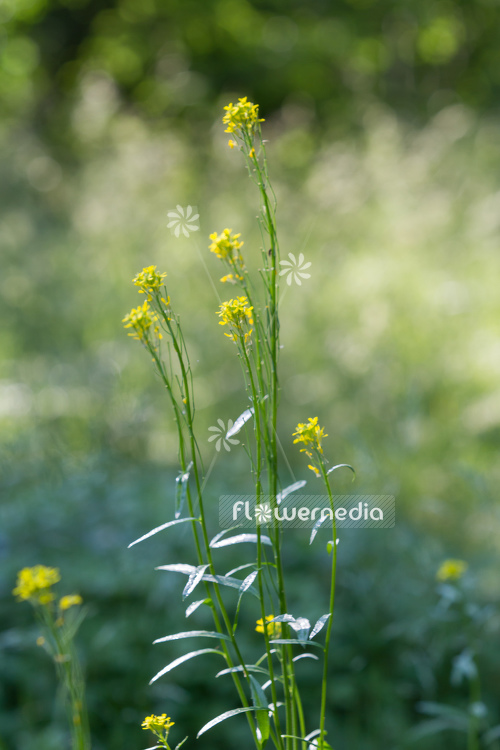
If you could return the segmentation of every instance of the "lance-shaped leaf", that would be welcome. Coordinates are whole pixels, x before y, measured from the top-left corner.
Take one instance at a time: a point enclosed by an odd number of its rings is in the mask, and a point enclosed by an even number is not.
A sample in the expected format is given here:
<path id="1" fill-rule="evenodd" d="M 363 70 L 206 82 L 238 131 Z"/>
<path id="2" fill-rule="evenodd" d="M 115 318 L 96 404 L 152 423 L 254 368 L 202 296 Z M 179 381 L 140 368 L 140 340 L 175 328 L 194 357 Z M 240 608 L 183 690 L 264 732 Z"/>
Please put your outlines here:
<path id="1" fill-rule="evenodd" d="M 197 567 L 195 571 L 190 574 L 188 581 L 183 591 L 182 596 L 183 600 L 189 596 L 199 583 L 202 579 L 206 569 L 209 567 L 209 564 L 205 564 Z"/>
<path id="2" fill-rule="evenodd" d="M 241 586 L 242 582 L 241 580 L 227 575 L 225 576 L 208 574 L 204 574 L 201 579 L 208 582 L 213 582 L 239 590 Z M 157 566 L 155 570 L 163 570 L 182 573 L 191 576 L 192 574 L 197 572 L 198 568 L 194 566 L 185 564 L 168 564 L 170 565 Z M 252 585 L 248 590 L 248 591 L 258 598 L 258 593 Z"/>
<path id="3" fill-rule="evenodd" d="M 353 479 L 355 478 L 355 474 L 356 474 L 355 470 L 351 465 L 344 463 L 333 466 L 329 470 L 328 468 L 327 475 L 328 475 L 338 469 L 343 467 L 348 468 L 352 471 L 354 475 Z"/>
<path id="4" fill-rule="evenodd" d="M 236 609 L 234 622 L 233 627 L 233 635 L 236 631 L 241 603 L 243 596 L 245 593 L 252 585 L 259 572 L 258 570 L 254 570 L 247 576 L 241 584 L 239 591 L 240 592 Z"/>
<path id="5" fill-rule="evenodd" d="M 307 640 L 303 641 L 296 639 L 276 639 L 274 640 L 270 640 L 269 643 L 276 644 L 297 644 L 302 646 L 307 645 L 313 645 L 323 650 L 325 650 L 323 646 L 315 641 Z"/>
<path id="6" fill-rule="evenodd" d="M 269 676 L 269 671 L 262 667 L 255 665 L 245 665 L 244 668 L 241 664 L 233 667 L 222 670 L 215 675 L 217 678 L 228 674 L 246 672 L 244 671 L 251 672 L 262 674 Z"/>
<path id="7" fill-rule="evenodd" d="M 242 428 L 247 421 L 253 416 L 254 412 L 254 407 L 250 407 L 243 412 L 236 420 L 232 426 L 227 432 L 225 437 L 228 439 L 232 437 L 238 433 Z"/>
<path id="8" fill-rule="evenodd" d="M 207 637 L 220 639 L 227 640 L 231 640 L 229 636 L 225 634 L 212 631 L 196 630 L 198 631 L 191 631 L 181 632 L 156 639 L 153 643 L 154 644 L 182 639 L 192 637 Z"/>
<path id="9" fill-rule="evenodd" d="M 316 660 L 319 660 L 319 657 L 314 654 L 310 653 L 303 653 L 305 654 L 300 654 L 293 658 L 292 661 L 295 662 L 302 659 L 308 658 Z"/>
<path id="10" fill-rule="evenodd" d="M 207 604 L 212 600 L 208 599 L 202 599 L 191 603 L 187 608 L 186 610 L 185 617 L 188 618 L 197 608 L 203 604 Z"/>
<path id="11" fill-rule="evenodd" d="M 149 684 L 153 683 L 162 676 L 181 664 L 191 659 L 200 655 L 211 653 L 217 654 L 225 658 L 223 652 L 215 649 L 207 648 L 191 652 L 180 657 L 176 659 L 169 664 L 161 670 L 151 679 Z"/>
<path id="12" fill-rule="evenodd" d="M 268 621 L 271 622 L 285 622 L 290 623 L 295 622 L 295 618 L 290 614 L 282 614 L 275 617 L 271 620 Z"/>
<path id="13" fill-rule="evenodd" d="M 184 473 L 181 472 L 176 479 L 175 515 L 175 518 L 179 518 L 186 498 L 187 489 L 190 471 L 193 466 L 193 462 L 190 462 Z"/>
<path id="14" fill-rule="evenodd" d="M 307 484 L 307 480 L 300 480 L 290 485 L 277 494 L 276 499 L 278 505 L 289 495 L 297 490 L 301 489 L 303 487 Z"/>
<path id="15" fill-rule="evenodd" d="M 225 720 L 232 717 L 242 713 L 258 710 L 253 706 L 234 709 L 226 712 L 216 717 L 203 726 L 201 730 L 198 732 L 197 737 L 198 738 L 204 733 L 213 727 Z"/>
<path id="16" fill-rule="evenodd" d="M 247 568 L 250 567 L 255 567 L 255 563 L 249 563 L 237 567 L 233 569 L 232 569 L 226 573 L 227 576 L 231 576 L 234 573 Z"/>
<path id="17" fill-rule="evenodd" d="M 311 640 L 320 632 L 331 615 L 330 613 L 326 613 L 320 617 L 314 626 L 310 634 L 310 638 Z"/>
<path id="18" fill-rule="evenodd" d="M 153 529 L 127 546 L 129 548 L 150 537 L 165 529 L 181 523 L 192 521 L 200 521 L 196 518 L 183 518 L 181 519 L 173 520 L 159 526 Z"/>
<path id="19" fill-rule="evenodd" d="M 313 544 L 312 543 L 317 534 L 319 529 L 322 525 L 327 519 L 327 515 L 321 515 L 319 519 L 315 523 L 311 533 L 309 544 Z"/>
<path id="20" fill-rule="evenodd" d="M 196 571 L 197 568 L 195 566 L 186 564 L 177 563 L 175 564 L 171 564 L 160 566 L 158 566 L 154 569 L 159 570 L 164 570 L 172 572 L 178 572 L 189 575 Z"/>
<path id="21" fill-rule="evenodd" d="M 223 534 L 227 533 L 227 529 L 214 537 L 210 543 L 210 548 L 219 548 L 236 544 L 247 543 L 257 543 L 258 539 L 257 534 L 247 533 L 239 534 L 226 539 L 221 538 Z M 261 543 L 272 547 L 271 539 L 267 536 L 261 534 Z"/>
<path id="22" fill-rule="evenodd" d="M 297 636 L 300 642 L 305 642 L 308 636 L 311 625 L 307 618 L 299 617 L 294 622 L 290 622 L 290 626 L 293 630 L 297 632 Z"/>
<path id="23" fill-rule="evenodd" d="M 252 701 L 255 707 L 263 710 L 258 710 L 256 715 L 258 727 L 261 736 L 260 738 L 262 743 L 265 743 L 269 737 L 270 729 L 268 703 L 265 693 L 261 686 L 254 676 L 250 674 L 250 684 L 252 696 Z"/>

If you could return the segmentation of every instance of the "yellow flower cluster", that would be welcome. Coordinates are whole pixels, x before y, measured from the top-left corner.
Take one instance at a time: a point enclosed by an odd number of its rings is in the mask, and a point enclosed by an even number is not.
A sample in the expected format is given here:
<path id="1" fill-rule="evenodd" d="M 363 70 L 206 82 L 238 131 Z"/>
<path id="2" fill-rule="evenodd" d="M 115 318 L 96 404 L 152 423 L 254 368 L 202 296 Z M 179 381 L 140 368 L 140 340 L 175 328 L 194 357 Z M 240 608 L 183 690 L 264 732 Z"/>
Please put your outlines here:
<path id="1" fill-rule="evenodd" d="M 249 306 L 248 300 L 246 295 L 230 300 L 221 304 L 219 310 L 216 314 L 222 318 L 218 325 L 228 325 L 232 332 L 224 334 L 236 342 L 244 336 L 244 342 L 246 343 L 251 334 L 253 329 L 246 330 L 248 327 L 253 325 L 253 314 L 252 316 L 253 307 Z"/>
<path id="2" fill-rule="evenodd" d="M 220 279 L 221 282 L 227 282 L 236 283 L 237 280 L 241 281 L 243 278 L 242 274 L 245 267 L 243 259 L 239 251 L 244 243 L 238 239 L 242 234 L 233 234 L 231 229 L 227 228 L 219 235 L 215 232 L 209 236 L 212 241 L 209 247 L 210 251 L 215 254 L 218 258 L 227 264 L 232 273 L 225 276 Z"/>
<path id="3" fill-rule="evenodd" d="M 132 309 L 130 313 L 126 315 L 123 321 L 125 329 L 133 328 L 135 332 L 127 334 L 137 340 L 146 342 L 151 328 L 160 340 L 162 337 L 158 323 L 158 316 L 150 307 L 147 300 L 143 305 L 136 308 Z"/>
<path id="4" fill-rule="evenodd" d="M 277 639 L 281 638 L 282 630 L 281 623 L 277 622 L 269 622 L 274 619 L 274 615 L 269 615 L 265 617 L 266 621 L 266 629 L 268 637 L 272 639 Z M 257 627 L 255 628 L 256 632 L 264 634 L 264 623 L 262 618 L 256 621 Z"/>
<path id="5" fill-rule="evenodd" d="M 144 720 L 141 725 L 144 730 L 150 730 L 157 734 L 160 732 L 168 732 L 175 723 L 171 721 L 170 717 L 164 714 L 158 716 L 156 715 L 147 716 Z"/>
<path id="6" fill-rule="evenodd" d="M 450 580 L 459 580 L 463 576 L 469 566 L 465 561 L 457 559 L 447 559 L 442 563 L 437 572 L 436 576 L 437 580 L 444 582 Z"/>
<path id="7" fill-rule="evenodd" d="M 293 444 L 302 443 L 305 447 L 301 448 L 301 452 L 305 452 L 311 460 L 316 453 L 324 454 L 321 442 L 324 437 L 328 437 L 323 428 L 318 425 L 318 417 L 313 418 L 308 418 L 308 423 L 299 423 L 293 436 L 297 436 Z M 308 465 L 308 468 L 315 472 L 316 476 L 320 475 L 318 468 L 312 465 Z"/>
<path id="8" fill-rule="evenodd" d="M 41 604 L 46 604 L 54 600 L 55 596 L 50 590 L 51 586 L 60 581 L 60 574 L 58 569 L 40 565 L 29 568 L 25 568 L 18 572 L 17 584 L 12 593 L 17 597 L 19 601 L 28 600 L 34 600 Z"/>
<path id="9" fill-rule="evenodd" d="M 77 606 L 82 604 L 83 600 L 81 596 L 76 594 L 68 595 L 62 597 L 59 602 L 59 608 L 63 611 L 67 610 L 73 606 Z"/>
<path id="10" fill-rule="evenodd" d="M 152 291 L 160 289 L 163 285 L 163 279 L 168 275 L 165 273 L 157 273 L 157 266 L 151 265 L 151 266 L 143 268 L 143 270 L 134 277 L 133 283 L 140 288 L 140 293 L 144 293 L 150 295 Z"/>
<path id="11" fill-rule="evenodd" d="M 255 126 L 259 123 L 265 120 L 258 117 L 258 113 L 259 105 L 253 103 L 248 101 L 247 97 L 239 98 L 237 105 L 232 103 L 224 107 L 226 113 L 223 117 L 223 123 L 227 126 L 225 132 L 232 134 L 243 135 L 245 132 L 251 134 Z M 230 140 L 229 144 L 231 148 L 236 144 Z"/>

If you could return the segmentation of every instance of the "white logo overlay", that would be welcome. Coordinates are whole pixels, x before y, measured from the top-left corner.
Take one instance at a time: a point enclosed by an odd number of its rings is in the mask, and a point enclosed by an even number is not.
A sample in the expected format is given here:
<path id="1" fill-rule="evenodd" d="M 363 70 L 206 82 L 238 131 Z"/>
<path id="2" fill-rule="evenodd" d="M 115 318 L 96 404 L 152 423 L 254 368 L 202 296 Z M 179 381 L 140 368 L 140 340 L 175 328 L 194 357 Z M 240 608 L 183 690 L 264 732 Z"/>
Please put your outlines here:
<path id="1" fill-rule="evenodd" d="M 177 205 L 175 210 L 169 211 L 167 215 L 170 220 L 167 226 L 176 237 L 179 237 L 181 233 L 187 238 L 191 232 L 199 231 L 199 214 L 196 207 L 189 205 L 185 208 L 179 205 Z"/>
<path id="2" fill-rule="evenodd" d="M 308 273 L 303 272 L 313 264 L 310 262 L 304 263 L 304 257 L 303 252 L 299 254 L 298 261 L 293 253 L 288 254 L 289 261 L 284 260 L 279 263 L 283 267 L 279 275 L 281 276 L 286 275 L 287 284 L 291 286 L 293 280 L 300 287 L 302 283 L 301 279 L 309 279 L 311 275 Z"/>
<path id="3" fill-rule="evenodd" d="M 272 509 L 269 503 L 265 503 L 263 504 L 257 504 L 254 511 L 255 519 L 257 524 L 269 523 L 272 519 Z"/>
<path id="4" fill-rule="evenodd" d="M 219 521 L 221 528 L 254 528 L 257 524 L 283 528 L 331 528 L 334 519 L 337 528 L 392 528 L 395 524 L 395 497 L 391 495 L 343 495 L 333 496 L 333 508 L 327 495 L 310 495 L 290 494 L 281 500 L 279 495 L 275 498 L 271 496 L 261 496 L 256 504 L 255 495 L 222 495 L 219 500 Z"/>
<path id="5" fill-rule="evenodd" d="M 230 452 L 231 448 L 231 445 L 237 445 L 241 442 L 237 439 L 231 437 L 233 426 L 233 420 L 228 420 L 227 429 L 222 419 L 217 419 L 217 426 L 212 426 L 207 429 L 215 434 L 212 434 L 208 439 L 209 442 L 216 441 L 215 446 L 217 451 L 220 452 L 223 446 L 226 451 Z"/>

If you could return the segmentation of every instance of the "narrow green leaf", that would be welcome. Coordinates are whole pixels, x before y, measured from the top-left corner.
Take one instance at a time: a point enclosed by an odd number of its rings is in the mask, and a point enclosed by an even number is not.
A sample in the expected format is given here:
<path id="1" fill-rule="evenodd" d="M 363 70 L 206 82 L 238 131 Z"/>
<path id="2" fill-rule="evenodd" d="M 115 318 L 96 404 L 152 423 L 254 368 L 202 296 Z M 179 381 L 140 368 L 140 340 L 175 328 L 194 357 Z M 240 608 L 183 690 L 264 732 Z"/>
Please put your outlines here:
<path id="1" fill-rule="evenodd" d="M 183 600 L 189 596 L 199 583 L 202 579 L 206 569 L 209 567 L 209 564 L 205 564 L 197 567 L 195 571 L 190 575 L 187 583 L 183 591 L 182 596 Z"/>
<path id="2" fill-rule="evenodd" d="M 214 541 L 219 535 L 210 543 L 210 548 L 219 548 L 244 543 L 257 543 L 258 539 L 257 534 L 246 533 L 244 534 L 240 534 L 226 539 L 222 539 L 219 541 Z M 261 543 L 272 547 L 272 541 L 267 535 L 261 535 Z"/>
<path id="3" fill-rule="evenodd" d="M 185 564 L 167 564 L 169 565 L 158 566 L 154 569 L 159 570 L 164 570 L 174 572 L 179 572 L 185 574 L 189 576 L 198 569 L 194 566 Z"/>
<path id="4" fill-rule="evenodd" d="M 255 567 L 255 563 L 249 563 L 237 567 L 228 571 L 225 575 L 230 577 L 233 574 L 249 567 Z"/>
<path id="5" fill-rule="evenodd" d="M 269 643 L 276 644 L 297 644 L 302 646 L 307 645 L 314 645 L 324 651 L 324 647 L 320 644 L 314 641 L 307 640 L 303 641 L 296 639 L 277 639 L 275 640 L 270 640 Z"/>
<path id="6" fill-rule="evenodd" d="M 188 737 L 187 735 L 181 742 L 177 744 L 175 750 L 180 750 L 180 749 L 185 742 L 187 741 Z"/>
<path id="7" fill-rule="evenodd" d="M 188 618 L 197 608 L 203 604 L 208 604 L 211 600 L 207 598 L 207 599 L 198 600 L 194 602 L 193 602 L 188 606 L 186 610 L 185 617 Z"/>
<path id="8" fill-rule="evenodd" d="M 312 544 L 317 534 L 319 529 L 326 519 L 326 518 L 327 517 L 322 515 L 316 522 L 312 530 L 310 538 L 309 544 Z"/>
<path id="9" fill-rule="evenodd" d="M 257 709 L 253 706 L 249 707 L 245 707 L 231 710 L 224 713 L 216 717 L 203 726 L 201 730 L 198 732 L 197 737 L 198 738 L 204 733 L 218 724 L 227 719 L 239 714 L 246 712 L 254 711 Z"/>
<path id="10" fill-rule="evenodd" d="M 178 524 L 183 523 L 190 521 L 200 521 L 196 518 L 183 518 L 171 521 L 170 521 L 155 528 L 128 545 L 128 549 L 129 548 L 165 529 Z"/>
<path id="11" fill-rule="evenodd" d="M 321 616 L 316 623 L 313 628 L 310 634 L 310 638 L 311 640 L 320 632 L 331 615 L 332 614 L 328 613 Z"/>
<path id="12" fill-rule="evenodd" d="M 297 632 L 297 637 L 299 641 L 304 642 L 306 641 L 311 627 L 310 621 L 306 618 L 298 617 L 294 622 L 290 622 L 290 626 L 293 630 Z"/>
<path id="13" fill-rule="evenodd" d="M 193 637 L 207 637 L 220 639 L 227 640 L 231 640 L 229 636 L 225 634 L 212 631 L 196 630 L 198 631 L 192 631 L 180 632 L 176 634 L 170 635 L 157 639 L 152 643 L 154 644 L 186 638 Z"/>
<path id="14" fill-rule="evenodd" d="M 319 660 L 319 657 L 311 653 L 303 653 L 305 654 L 300 654 L 293 658 L 292 661 L 295 662 L 302 659 L 308 658 L 316 660 Z"/>
<path id="15" fill-rule="evenodd" d="M 276 501 L 278 505 L 289 495 L 297 490 L 302 488 L 307 484 L 307 480 L 300 480 L 290 485 L 277 494 Z"/>
<path id="16" fill-rule="evenodd" d="M 344 463 L 340 464 L 339 464 L 332 467 L 326 472 L 327 474 L 328 475 L 338 469 L 343 467 L 348 468 L 352 471 L 354 475 L 353 480 L 354 480 L 356 473 L 354 469 L 351 465 Z"/>
<path id="17" fill-rule="evenodd" d="M 267 669 L 260 667 L 256 665 L 245 665 L 245 668 L 240 665 L 222 670 L 216 674 L 216 678 L 225 675 L 238 672 L 242 673 L 246 670 L 246 671 L 251 672 L 262 674 L 269 677 L 269 672 Z"/>
<path id="18" fill-rule="evenodd" d="M 250 675 L 250 684 L 252 695 L 252 700 L 255 707 L 262 710 L 258 710 L 256 715 L 258 727 L 261 736 L 260 739 L 263 744 L 269 739 L 270 727 L 268 706 L 268 702 L 265 694 L 259 683 L 253 675 Z"/>
<path id="19" fill-rule="evenodd" d="M 172 662 L 161 670 L 150 680 L 149 684 L 151 684 L 165 674 L 186 661 L 191 659 L 199 655 L 211 653 L 217 654 L 225 658 L 223 652 L 215 649 L 207 648 L 191 652 L 187 654 L 180 657 Z"/>
<path id="20" fill-rule="evenodd" d="M 239 596 L 237 604 L 233 626 L 233 634 L 236 632 L 239 614 L 242 599 L 246 591 L 250 588 L 258 574 L 259 570 L 254 570 L 247 576 L 241 584 L 239 591 Z"/>
<path id="21" fill-rule="evenodd" d="M 238 433 L 242 428 L 247 421 L 253 416 L 254 412 L 254 407 L 250 407 L 243 412 L 236 420 L 232 426 L 226 434 L 225 439 L 229 439 Z"/>

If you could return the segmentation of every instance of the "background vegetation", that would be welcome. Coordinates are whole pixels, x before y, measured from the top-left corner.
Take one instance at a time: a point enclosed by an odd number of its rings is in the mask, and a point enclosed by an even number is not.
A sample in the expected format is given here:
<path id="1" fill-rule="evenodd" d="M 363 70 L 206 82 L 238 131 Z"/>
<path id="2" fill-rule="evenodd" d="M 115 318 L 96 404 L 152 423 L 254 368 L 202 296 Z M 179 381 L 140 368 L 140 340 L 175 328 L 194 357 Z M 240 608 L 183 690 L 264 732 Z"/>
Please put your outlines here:
<path id="1" fill-rule="evenodd" d="M 51 666 L 37 647 L 29 608 L 16 605 L 11 595 L 17 569 L 39 563 L 61 567 L 66 586 L 81 591 L 89 607 L 80 636 L 96 750 L 143 747 L 141 721 L 145 713 L 166 711 L 192 739 L 204 720 L 233 705 L 231 687 L 221 680 L 218 694 L 209 689 L 207 676 L 189 665 L 149 688 L 147 682 L 175 647 L 149 644 L 184 620 L 179 595 L 182 582 L 151 569 L 184 557 L 183 534 L 160 537 L 126 551 L 129 541 L 170 517 L 177 469 L 175 440 L 168 404 L 143 352 L 123 333 L 120 320 L 136 301 L 130 278 L 150 262 L 166 270 L 173 303 L 182 316 L 195 370 L 199 435 L 207 466 L 215 455 L 207 427 L 238 415 L 247 407 L 230 343 L 220 333 L 215 314 L 220 267 L 207 250 L 209 232 L 228 226 L 243 233 L 247 258 L 259 249 L 256 196 L 236 154 L 228 149 L 220 120 L 223 105 L 243 94 L 260 103 L 279 208 L 282 254 L 304 252 L 312 279 L 283 289 L 281 439 L 296 478 L 310 478 L 291 443 L 292 426 L 316 413 L 327 426 L 329 455 L 357 467 L 355 491 L 397 495 L 397 527 L 392 530 L 361 530 L 342 535 L 330 724 L 335 750 L 399 750 L 408 746 L 411 728 L 421 722 L 420 700 L 467 707 L 467 685 L 450 682 L 454 661 L 469 641 L 462 622 L 447 619 L 438 605 L 435 572 L 443 557 L 462 557 L 470 563 L 469 599 L 477 604 L 485 706 L 492 724 L 498 723 L 498 451 L 500 439 L 499 251 L 500 203 L 498 4 L 493 0 L 420 2 L 233 0 L 3 0 L 0 9 L 1 180 L 0 418 L 2 502 L 0 506 L 0 588 L 3 628 L 0 639 L 0 749 L 54 750 L 63 746 Z M 323 614 L 327 574 L 320 548 L 310 550 L 304 534 L 290 535 L 287 564 L 294 578 L 294 614 L 313 607 Z M 213 529 L 217 531 L 217 496 L 246 486 L 246 459 L 238 447 L 217 459 L 213 473 Z M 201 231 L 175 239 L 167 227 L 167 212 L 177 205 L 197 205 Z M 204 736 L 204 748 L 245 745 L 245 723 L 235 720 Z M 465 748 L 464 736 L 446 732 L 416 740 L 412 748 Z M 248 647 L 260 646 L 249 611 Z M 314 672 L 304 663 L 304 680 L 314 688 Z M 354 487 L 338 477 L 339 493 Z"/>

